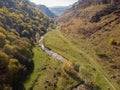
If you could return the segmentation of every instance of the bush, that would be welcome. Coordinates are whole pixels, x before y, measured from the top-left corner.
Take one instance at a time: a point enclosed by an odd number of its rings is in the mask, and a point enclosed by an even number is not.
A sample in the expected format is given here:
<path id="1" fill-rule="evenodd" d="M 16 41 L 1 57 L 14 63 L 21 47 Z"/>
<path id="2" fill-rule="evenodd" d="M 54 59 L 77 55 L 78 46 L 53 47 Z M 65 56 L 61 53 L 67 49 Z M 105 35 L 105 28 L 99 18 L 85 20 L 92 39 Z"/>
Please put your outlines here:
<path id="1" fill-rule="evenodd" d="M 117 45 L 117 41 L 113 38 L 112 38 L 110 39 L 109 40 L 109 44 L 113 45 Z"/>
<path id="2" fill-rule="evenodd" d="M 74 66 L 69 62 L 65 63 L 63 65 L 64 74 L 65 73 L 75 80 L 81 83 L 83 83 L 83 81 L 79 75 L 74 68 Z"/>

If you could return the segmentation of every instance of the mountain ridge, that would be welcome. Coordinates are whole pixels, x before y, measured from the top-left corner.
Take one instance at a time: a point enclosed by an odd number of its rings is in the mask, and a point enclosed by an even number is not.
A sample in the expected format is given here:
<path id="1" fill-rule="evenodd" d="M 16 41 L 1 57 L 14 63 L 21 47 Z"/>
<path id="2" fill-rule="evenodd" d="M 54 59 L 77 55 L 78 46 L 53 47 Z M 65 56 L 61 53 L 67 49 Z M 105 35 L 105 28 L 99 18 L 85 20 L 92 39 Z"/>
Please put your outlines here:
<path id="1" fill-rule="evenodd" d="M 45 14 L 49 17 L 52 18 L 56 18 L 57 17 L 53 12 L 49 10 L 49 8 L 44 5 L 40 4 L 36 6 L 38 7 L 36 8 L 38 8 Z"/>
<path id="2" fill-rule="evenodd" d="M 71 7 L 71 5 L 69 6 L 61 6 L 49 7 L 50 10 L 54 13 L 59 16 L 63 14 L 65 11 Z"/>
<path id="3" fill-rule="evenodd" d="M 73 17 L 78 15 L 80 12 L 79 10 L 83 10 L 88 7 L 93 6 L 95 6 L 100 5 L 98 6 L 102 5 L 100 6 L 104 5 L 105 7 L 105 5 L 109 7 L 108 8 L 111 7 L 111 11 L 113 7 L 114 10 L 114 7 L 117 7 L 113 4 L 118 4 L 119 6 L 120 1 L 118 0 L 81 0 L 83 1 L 80 0 L 74 4 L 73 5 L 70 9 L 69 9 L 62 15 L 55 20 L 58 21 L 62 21 L 60 22 L 64 21 L 62 22 L 67 21 L 68 18 L 69 20 L 69 16 L 70 17 L 74 16 Z M 91 10 L 91 12 L 97 12 L 93 10 L 95 9 Z M 107 9 L 107 7 L 105 8 Z M 90 13 L 89 11 L 88 13 Z M 87 18 L 89 18 L 88 16 Z M 107 11 L 108 13 L 108 10 Z M 84 14 L 84 11 L 83 12 Z"/>

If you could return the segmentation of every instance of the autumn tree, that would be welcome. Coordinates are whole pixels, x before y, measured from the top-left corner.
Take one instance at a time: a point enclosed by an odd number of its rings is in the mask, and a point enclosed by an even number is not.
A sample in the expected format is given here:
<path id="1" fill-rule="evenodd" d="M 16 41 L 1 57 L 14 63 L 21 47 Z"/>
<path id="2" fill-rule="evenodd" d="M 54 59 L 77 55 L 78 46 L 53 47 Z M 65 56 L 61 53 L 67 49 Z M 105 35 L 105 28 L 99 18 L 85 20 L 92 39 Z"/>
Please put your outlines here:
<path id="1" fill-rule="evenodd" d="M 5 45 L 5 41 L 6 37 L 3 33 L 0 33 L 0 47 L 3 47 Z"/>

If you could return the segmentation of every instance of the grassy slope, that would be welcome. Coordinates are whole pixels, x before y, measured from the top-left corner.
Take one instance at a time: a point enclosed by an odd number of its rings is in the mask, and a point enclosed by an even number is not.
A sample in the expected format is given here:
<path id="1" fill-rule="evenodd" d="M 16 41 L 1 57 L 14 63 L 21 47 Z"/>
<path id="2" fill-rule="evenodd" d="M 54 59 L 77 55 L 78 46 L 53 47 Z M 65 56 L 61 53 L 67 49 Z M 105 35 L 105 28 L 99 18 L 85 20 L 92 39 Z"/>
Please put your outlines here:
<path id="1" fill-rule="evenodd" d="M 45 53 L 45 52 L 40 49 L 40 47 L 36 46 L 37 47 L 33 48 L 34 54 L 34 59 L 33 57 L 34 63 L 34 69 L 32 73 L 28 79 L 24 84 L 26 90 L 32 90 L 30 89 L 37 90 L 55 90 L 53 89 L 58 90 L 64 90 L 62 89 L 67 90 L 71 88 L 71 87 L 76 85 L 80 82 L 78 82 L 71 77 L 69 75 L 65 74 L 64 69 L 63 70 L 64 63 L 62 63 L 54 59 L 50 56 Z"/>
<path id="2" fill-rule="evenodd" d="M 102 89 L 103 90 L 108 90 L 106 89 L 111 88 L 111 90 L 119 90 L 120 87 L 107 76 L 105 72 L 96 60 L 98 59 L 95 55 L 94 49 L 93 51 L 88 44 L 87 46 L 87 42 L 86 42 L 80 41 L 79 43 L 81 42 L 81 45 L 79 47 L 72 43 L 76 43 L 74 42 L 68 42 L 71 40 L 67 40 L 60 32 L 61 31 L 53 31 L 51 32 L 50 32 L 46 35 L 45 36 L 44 41 L 45 45 L 54 51 L 58 53 L 59 53 L 72 62 L 79 64 L 81 64 L 85 67 L 88 66 L 92 68 L 95 68 L 96 70 L 94 73 L 92 70 L 92 74 L 96 75 L 95 76 L 95 84 L 96 82 L 98 86 L 99 85 Z M 86 68 L 88 72 L 90 71 L 90 68 Z"/>
<path id="3" fill-rule="evenodd" d="M 54 81 L 54 80 L 55 79 L 51 78 L 52 74 L 55 74 L 53 73 L 46 72 L 52 70 L 53 70 L 54 73 L 54 68 L 58 62 L 49 56 L 44 52 L 39 48 L 41 47 L 35 46 L 37 47 L 33 48 L 34 56 L 33 58 L 34 62 L 34 69 L 32 73 L 28 79 L 25 83 L 24 85 L 25 85 L 26 90 L 28 90 L 33 87 L 34 90 L 41 90 L 39 89 L 44 90 L 45 88 L 45 83 L 43 83 L 47 80 L 50 80 L 46 78 L 48 78 L 47 75 L 50 75 L 49 78 Z M 50 68 L 52 69 L 49 69 Z M 47 70 L 48 69 L 50 70 Z"/>
<path id="4" fill-rule="evenodd" d="M 28 79 L 25 83 L 24 85 L 25 85 L 26 90 L 29 90 L 36 82 L 36 81 L 40 75 L 41 74 L 44 72 L 40 72 L 41 70 L 45 65 L 49 57 L 49 56 L 46 55 L 39 47 L 35 47 L 34 49 L 33 47 L 34 56 L 33 61 L 34 59 L 34 69 L 32 73 Z"/>

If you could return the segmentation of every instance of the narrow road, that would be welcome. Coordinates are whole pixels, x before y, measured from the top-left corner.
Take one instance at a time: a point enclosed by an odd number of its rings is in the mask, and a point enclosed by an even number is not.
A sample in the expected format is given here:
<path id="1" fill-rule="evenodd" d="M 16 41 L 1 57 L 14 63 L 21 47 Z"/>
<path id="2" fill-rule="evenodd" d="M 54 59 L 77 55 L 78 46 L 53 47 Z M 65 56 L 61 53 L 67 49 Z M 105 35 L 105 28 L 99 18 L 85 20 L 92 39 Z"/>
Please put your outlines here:
<path id="1" fill-rule="evenodd" d="M 54 58 L 62 62 L 66 62 L 69 61 L 60 55 L 56 53 L 45 47 L 43 43 L 42 42 L 44 36 L 41 36 L 40 40 L 39 41 L 39 45 L 41 48 L 43 50 L 48 54 Z"/>

